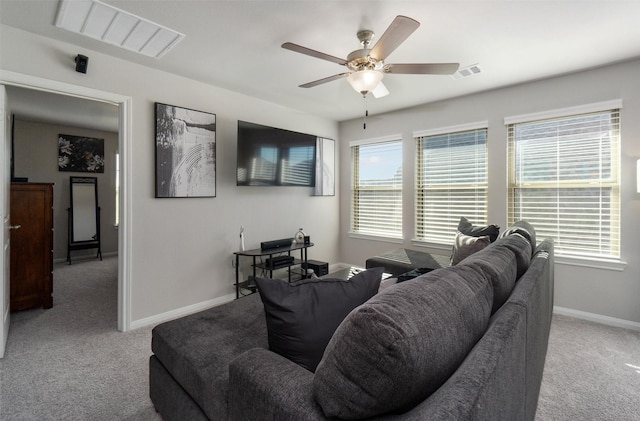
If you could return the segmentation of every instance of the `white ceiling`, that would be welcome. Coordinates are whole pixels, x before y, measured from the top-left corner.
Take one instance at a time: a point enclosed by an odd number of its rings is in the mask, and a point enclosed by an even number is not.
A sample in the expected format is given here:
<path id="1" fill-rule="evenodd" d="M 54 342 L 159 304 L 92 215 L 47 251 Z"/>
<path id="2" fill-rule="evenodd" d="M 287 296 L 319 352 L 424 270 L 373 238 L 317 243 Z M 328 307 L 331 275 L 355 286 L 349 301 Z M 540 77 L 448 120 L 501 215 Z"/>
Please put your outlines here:
<path id="1" fill-rule="evenodd" d="M 281 49 L 280 45 L 287 40 L 341 58 L 360 47 L 355 34 L 359 29 L 371 29 L 379 37 L 396 15 L 406 15 L 421 22 L 421 26 L 384 61 L 388 63 L 457 62 L 463 67 L 479 63 L 483 73 L 457 81 L 449 76 L 385 75 L 384 82 L 391 94 L 383 98 L 366 100 L 370 115 L 434 101 L 595 67 L 640 57 L 640 0 L 428 0 L 414 1 L 392 0 L 371 1 L 259 0 L 104 0 L 104 2 L 185 34 L 185 38 L 160 59 L 154 59 L 66 31 L 54 26 L 59 0 L 0 0 L 0 21 L 4 24 L 74 44 L 81 48 L 96 51 L 235 91 L 338 121 L 361 117 L 364 109 L 362 97 L 343 79 L 308 89 L 299 88 L 298 85 L 346 71 L 344 66 Z"/>

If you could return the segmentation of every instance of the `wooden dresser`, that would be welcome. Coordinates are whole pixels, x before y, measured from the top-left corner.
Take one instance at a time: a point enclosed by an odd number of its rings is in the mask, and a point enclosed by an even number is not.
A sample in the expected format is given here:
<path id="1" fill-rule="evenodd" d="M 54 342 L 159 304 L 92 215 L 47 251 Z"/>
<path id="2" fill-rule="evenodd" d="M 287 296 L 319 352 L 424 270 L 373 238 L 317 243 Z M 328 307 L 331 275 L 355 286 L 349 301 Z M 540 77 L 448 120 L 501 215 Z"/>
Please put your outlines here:
<path id="1" fill-rule="evenodd" d="M 20 228 L 11 230 L 10 245 L 10 311 L 19 310 L 35 307 L 51 308 L 53 304 L 52 294 L 53 290 L 53 183 L 12 183 L 10 197 L 10 214 L 12 227 L 20 224 Z"/>

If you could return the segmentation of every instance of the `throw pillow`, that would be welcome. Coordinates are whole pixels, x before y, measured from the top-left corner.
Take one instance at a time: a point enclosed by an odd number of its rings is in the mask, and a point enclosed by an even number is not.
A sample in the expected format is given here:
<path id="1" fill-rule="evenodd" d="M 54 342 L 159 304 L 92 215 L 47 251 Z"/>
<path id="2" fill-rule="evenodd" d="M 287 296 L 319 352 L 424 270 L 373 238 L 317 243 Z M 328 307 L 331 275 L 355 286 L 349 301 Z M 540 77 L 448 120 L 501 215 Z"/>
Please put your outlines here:
<path id="1" fill-rule="evenodd" d="M 464 217 L 461 217 L 459 223 L 458 227 L 458 231 L 466 235 L 471 236 L 477 237 L 484 236 L 489 236 L 491 242 L 495 241 L 498 237 L 500 228 L 499 226 L 494 224 L 483 226 L 474 225 Z"/>
<path id="2" fill-rule="evenodd" d="M 361 419 L 391 412 L 405 412 L 425 399 L 447 381 L 486 330 L 489 322 L 493 293 L 490 282 L 484 274 L 467 265 L 437 270 L 387 289 L 352 311 L 338 328 L 330 341 L 313 379 L 314 395 L 325 416 L 346 419 Z"/>
<path id="3" fill-rule="evenodd" d="M 290 283 L 280 279 L 255 278 L 264 305 L 268 335 L 269 349 L 313 372 L 321 359 L 327 344 L 338 326 L 351 310 L 362 304 L 377 293 L 384 268 L 374 268 L 359 273 L 348 280 L 336 279 L 307 279 Z"/>
<path id="4" fill-rule="evenodd" d="M 455 239 L 451 260 L 451 264 L 455 265 L 462 261 L 462 260 L 476 252 L 481 250 L 488 246 L 491 242 L 489 236 L 472 236 L 466 235 L 460 232 L 457 232 Z"/>

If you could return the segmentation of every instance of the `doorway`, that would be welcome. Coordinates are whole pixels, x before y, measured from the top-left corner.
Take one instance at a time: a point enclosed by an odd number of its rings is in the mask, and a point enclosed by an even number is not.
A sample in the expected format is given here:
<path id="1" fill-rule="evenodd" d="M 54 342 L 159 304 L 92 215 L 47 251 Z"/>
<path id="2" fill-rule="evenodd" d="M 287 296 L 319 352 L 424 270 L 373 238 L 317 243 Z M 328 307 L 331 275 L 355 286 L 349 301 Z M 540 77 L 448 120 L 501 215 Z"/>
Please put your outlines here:
<path id="1" fill-rule="evenodd" d="M 130 255 L 131 236 L 129 227 L 131 215 L 130 198 L 131 186 L 130 173 L 132 105 L 132 98 L 121 95 L 31 76 L 12 72 L 1 72 L 0 77 L 0 84 L 5 85 L 35 90 L 94 101 L 112 104 L 118 108 L 118 129 L 119 177 L 118 206 L 119 212 L 118 243 L 118 282 L 117 329 L 124 332 L 130 330 L 130 264 L 131 260 Z M 9 310 L 5 308 L 5 303 L 1 303 L 3 313 Z M 9 110 L 12 104 L 9 102 Z"/>

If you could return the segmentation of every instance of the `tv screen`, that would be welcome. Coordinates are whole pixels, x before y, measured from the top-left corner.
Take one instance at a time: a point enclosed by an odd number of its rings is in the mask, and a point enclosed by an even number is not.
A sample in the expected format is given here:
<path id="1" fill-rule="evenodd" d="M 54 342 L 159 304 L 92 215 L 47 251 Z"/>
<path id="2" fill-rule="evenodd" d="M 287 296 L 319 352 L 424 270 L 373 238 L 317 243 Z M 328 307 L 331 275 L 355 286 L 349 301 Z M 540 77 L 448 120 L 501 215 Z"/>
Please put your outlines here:
<path id="1" fill-rule="evenodd" d="M 316 136 L 261 125 L 242 121 L 238 121 L 237 154 L 237 186 L 304 186 L 313 187 L 315 183 L 315 172 Z"/>

